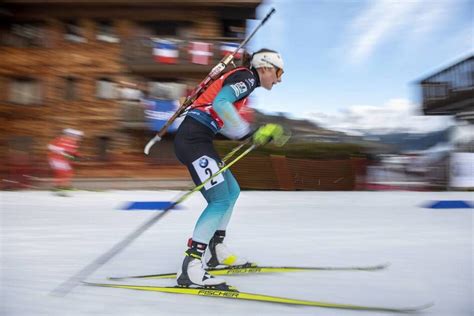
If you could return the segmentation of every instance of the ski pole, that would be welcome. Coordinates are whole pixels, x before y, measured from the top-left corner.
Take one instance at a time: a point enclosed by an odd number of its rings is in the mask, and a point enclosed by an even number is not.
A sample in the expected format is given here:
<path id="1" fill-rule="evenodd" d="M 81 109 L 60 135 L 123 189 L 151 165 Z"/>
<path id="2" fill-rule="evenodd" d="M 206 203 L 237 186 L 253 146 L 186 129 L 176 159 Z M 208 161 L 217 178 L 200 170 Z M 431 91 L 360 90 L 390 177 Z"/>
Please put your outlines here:
<path id="1" fill-rule="evenodd" d="M 132 232 L 106 252 L 101 255 L 89 264 L 68 279 L 52 290 L 50 294 L 62 297 L 66 295 L 77 286 L 85 279 L 119 253 L 155 223 L 165 215 L 174 207 L 188 198 L 193 193 L 201 189 L 210 181 L 223 172 L 227 170 L 238 161 L 257 147 L 254 143 L 237 157 L 205 181 L 188 192 L 164 209 L 161 213 L 155 215 Z M 236 146 L 240 149 L 246 143 Z M 234 149 L 231 153 L 238 152 Z"/>
<path id="2" fill-rule="evenodd" d="M 228 164 L 226 165 L 217 172 L 200 184 L 190 191 L 186 193 L 180 198 L 173 202 L 169 208 L 165 209 L 165 211 L 167 211 L 185 200 L 192 194 L 197 191 L 201 190 L 204 186 L 216 177 L 222 173 L 227 170 L 238 161 L 248 154 L 249 153 L 254 149 L 256 148 L 256 144 L 253 144 L 243 152 Z"/>
<path id="3" fill-rule="evenodd" d="M 249 137 L 241 144 L 237 146 L 228 153 L 222 160 L 224 162 L 225 162 L 229 159 L 244 146 L 249 143 L 252 139 L 253 138 Z"/>
<path id="4" fill-rule="evenodd" d="M 234 57 L 242 47 L 246 45 L 254 35 L 260 28 L 270 17 L 276 10 L 273 7 L 270 11 L 249 36 L 247 36 L 241 44 L 235 49 L 233 53 L 227 55 L 215 66 L 201 83 L 197 87 L 184 101 L 173 115 L 148 143 L 146 145 L 144 149 L 144 154 L 148 155 L 151 148 L 155 143 L 160 141 L 167 131 L 170 125 L 201 95 L 204 91 L 225 69 L 229 64 L 233 61 Z"/>

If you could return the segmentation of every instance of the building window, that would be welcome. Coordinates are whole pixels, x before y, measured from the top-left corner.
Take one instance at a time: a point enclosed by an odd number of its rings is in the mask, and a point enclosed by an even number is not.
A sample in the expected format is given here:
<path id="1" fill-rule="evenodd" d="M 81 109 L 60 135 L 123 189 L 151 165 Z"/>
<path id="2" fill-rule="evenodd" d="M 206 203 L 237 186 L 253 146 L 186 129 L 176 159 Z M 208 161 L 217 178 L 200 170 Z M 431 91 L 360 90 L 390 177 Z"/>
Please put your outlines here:
<path id="1" fill-rule="evenodd" d="M 106 161 L 110 160 L 110 154 L 109 156 L 110 148 L 110 141 L 111 141 L 110 137 L 104 136 L 100 136 L 97 140 L 97 159 L 100 161 Z"/>
<path id="2" fill-rule="evenodd" d="M 29 78 L 16 78 L 11 81 L 9 93 L 9 101 L 13 103 L 20 104 L 29 105 L 40 104 L 42 100 L 41 87 L 39 81 Z"/>
<path id="3" fill-rule="evenodd" d="M 120 42 L 119 38 L 115 32 L 113 25 L 110 21 L 98 21 L 97 24 L 97 34 L 96 36 L 97 40 L 110 43 L 116 43 Z"/>
<path id="4" fill-rule="evenodd" d="M 77 89 L 78 83 L 78 79 L 73 77 L 66 77 L 65 80 L 64 99 L 69 101 L 78 100 L 78 93 Z"/>
<path id="5" fill-rule="evenodd" d="M 40 47 L 45 46 L 45 35 L 44 26 L 40 23 L 33 23 L 20 23 L 6 24 L 0 25 L 0 44 L 2 45 L 16 47 Z"/>
<path id="6" fill-rule="evenodd" d="M 97 79 L 96 88 L 97 97 L 101 99 L 115 99 L 117 94 L 116 84 L 111 80 L 107 78 L 102 78 L 98 80 Z"/>
<path id="7" fill-rule="evenodd" d="M 72 42 L 76 42 L 80 43 L 87 42 L 87 41 L 84 34 L 85 33 L 83 27 L 81 27 L 77 21 L 66 21 L 65 24 L 65 36 L 64 34 L 65 39 Z"/>

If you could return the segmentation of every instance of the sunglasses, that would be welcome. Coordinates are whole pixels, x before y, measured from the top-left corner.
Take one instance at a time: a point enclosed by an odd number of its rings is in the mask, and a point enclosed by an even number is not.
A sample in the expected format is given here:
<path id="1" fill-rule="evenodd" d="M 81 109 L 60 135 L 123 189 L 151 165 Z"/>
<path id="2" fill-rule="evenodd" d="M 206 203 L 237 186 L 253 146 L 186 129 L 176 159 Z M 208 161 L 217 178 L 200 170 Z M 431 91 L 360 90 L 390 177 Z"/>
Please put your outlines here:
<path id="1" fill-rule="evenodd" d="M 284 71 L 283 69 L 276 67 L 275 66 L 276 71 L 276 75 L 278 79 L 281 79 L 282 75 L 283 75 Z"/>

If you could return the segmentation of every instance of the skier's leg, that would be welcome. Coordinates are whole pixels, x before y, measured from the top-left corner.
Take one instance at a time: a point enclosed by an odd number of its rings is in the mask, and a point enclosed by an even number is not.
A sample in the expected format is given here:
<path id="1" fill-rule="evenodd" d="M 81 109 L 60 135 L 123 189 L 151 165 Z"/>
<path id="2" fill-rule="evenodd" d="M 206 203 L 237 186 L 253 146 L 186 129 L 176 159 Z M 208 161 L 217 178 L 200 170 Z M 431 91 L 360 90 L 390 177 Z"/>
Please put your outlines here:
<path id="1" fill-rule="evenodd" d="M 229 222 L 236 202 L 240 194 L 240 187 L 237 181 L 233 175 L 232 174 L 230 170 L 226 170 L 228 171 L 224 172 L 224 177 L 226 181 L 229 192 L 230 205 L 229 208 L 222 218 L 222 219 L 219 224 L 219 226 L 217 230 L 225 231 Z"/>
<path id="2" fill-rule="evenodd" d="M 71 180 L 73 175 L 73 171 L 71 167 L 70 169 L 66 170 L 64 170 L 63 175 L 63 187 L 67 190 L 72 188 Z"/>
<path id="3" fill-rule="evenodd" d="M 205 262 L 208 267 L 215 267 L 219 265 L 236 266 L 240 266 L 250 264 L 247 259 L 237 255 L 234 252 L 230 251 L 224 243 L 224 239 L 226 235 L 226 229 L 231 217 L 235 203 L 240 193 L 240 188 L 235 178 L 230 171 L 224 173 L 227 185 L 229 191 L 230 205 L 229 209 L 225 212 L 219 224 L 218 228 L 215 232 L 209 243 L 208 250 L 205 254 Z"/>
<path id="4" fill-rule="evenodd" d="M 64 159 L 53 158 L 49 160 L 49 162 L 51 167 L 53 171 L 55 189 L 59 195 L 64 195 L 64 192 L 62 192 L 69 184 L 70 178 L 72 175 L 72 169 L 69 163 Z"/>
<path id="5" fill-rule="evenodd" d="M 198 242 L 208 244 L 215 232 L 219 227 L 222 221 L 226 218 L 230 218 L 231 217 L 226 215 L 232 212 L 232 207 L 235 201 L 233 201 L 227 184 L 227 180 L 226 180 L 208 190 L 204 190 L 201 192 L 205 198 L 208 204 L 201 214 L 195 226 L 192 239 Z"/>
<path id="6" fill-rule="evenodd" d="M 230 208 L 232 203 L 228 186 L 224 177 L 218 176 L 200 191 L 208 203 L 194 227 L 193 235 L 188 244 L 188 249 L 185 253 L 186 255 L 177 276 L 177 284 L 183 286 L 211 286 L 222 285 L 226 281 L 214 277 L 208 274 L 204 269 L 202 263 L 202 257 L 209 242 L 217 229 L 222 219 Z M 193 179 L 197 185 L 219 170 L 219 161 L 206 155 L 204 155 L 187 165 Z"/>

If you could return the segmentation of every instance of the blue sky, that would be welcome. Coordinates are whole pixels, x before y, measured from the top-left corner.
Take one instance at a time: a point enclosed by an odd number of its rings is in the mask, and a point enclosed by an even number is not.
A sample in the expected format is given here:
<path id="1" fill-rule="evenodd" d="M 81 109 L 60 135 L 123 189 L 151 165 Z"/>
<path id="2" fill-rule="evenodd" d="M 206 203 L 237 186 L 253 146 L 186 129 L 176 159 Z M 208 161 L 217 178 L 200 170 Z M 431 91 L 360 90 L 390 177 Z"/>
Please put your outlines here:
<path id="1" fill-rule="evenodd" d="M 323 125 L 341 129 L 358 129 L 357 125 L 371 125 L 367 128 L 398 127 L 419 130 L 432 130 L 441 128 L 448 123 L 446 118 L 419 117 L 420 102 L 414 82 L 472 53 L 474 40 L 474 2 L 467 0 L 400 0 L 396 1 L 302 0 L 276 0 L 264 2 L 257 10 L 258 18 L 262 17 L 274 6 L 278 12 L 261 28 L 249 45 L 251 51 L 264 47 L 271 48 L 281 52 L 285 62 L 285 72 L 282 84 L 275 86 L 272 91 L 257 89 L 253 100 L 255 107 L 266 112 L 287 112 L 294 116 L 310 118 Z M 249 21 L 248 26 L 249 31 L 255 27 L 257 21 Z"/>

